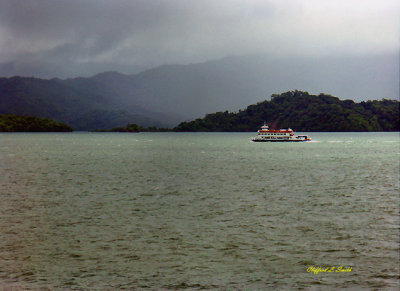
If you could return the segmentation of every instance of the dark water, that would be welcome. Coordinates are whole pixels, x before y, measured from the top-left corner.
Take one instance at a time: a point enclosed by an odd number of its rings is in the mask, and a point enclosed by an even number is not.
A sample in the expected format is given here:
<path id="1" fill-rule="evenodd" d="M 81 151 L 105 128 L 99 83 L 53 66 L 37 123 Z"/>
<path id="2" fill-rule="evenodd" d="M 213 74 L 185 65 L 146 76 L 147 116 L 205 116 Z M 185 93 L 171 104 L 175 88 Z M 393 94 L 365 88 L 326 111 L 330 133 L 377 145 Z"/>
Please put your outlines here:
<path id="1" fill-rule="evenodd" d="M 151 133 L 129 134 L 73 133 L 69 134 L 0 134 L 0 287 L 28 289 L 139 289 L 292 290 L 336 290 L 341 289 L 396 290 L 399 286 L 399 133 L 312 133 L 312 143 L 251 143 L 249 133 Z M 311 267 L 328 268 L 334 272 L 309 273 Z M 336 272 L 341 266 L 350 272 Z"/>

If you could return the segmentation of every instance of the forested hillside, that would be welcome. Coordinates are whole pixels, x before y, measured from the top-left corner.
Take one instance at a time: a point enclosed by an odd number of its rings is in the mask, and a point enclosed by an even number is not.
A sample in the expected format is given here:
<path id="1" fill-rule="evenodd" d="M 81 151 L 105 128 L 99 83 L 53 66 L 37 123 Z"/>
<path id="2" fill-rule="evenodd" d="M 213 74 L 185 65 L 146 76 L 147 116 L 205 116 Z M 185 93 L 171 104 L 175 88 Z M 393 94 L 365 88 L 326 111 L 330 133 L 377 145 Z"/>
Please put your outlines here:
<path id="1" fill-rule="evenodd" d="M 291 128 L 298 131 L 399 131 L 399 102 L 397 101 L 384 99 L 379 101 L 376 100 L 357 103 L 351 100 L 340 100 L 339 98 L 324 94 L 316 95 L 311 95 L 307 92 L 297 91 L 297 90 L 279 94 L 273 94 L 270 101 L 265 101 L 249 106 L 244 110 L 237 112 L 219 112 L 211 114 L 207 114 L 204 118 L 179 124 L 175 129 L 177 131 L 228 131 L 232 132 L 243 131 L 255 131 L 265 121 L 273 128 Z"/>
<path id="2" fill-rule="evenodd" d="M 268 98 L 273 92 L 284 92 L 293 88 L 303 88 L 315 92 L 330 92 L 335 95 L 358 101 L 370 99 L 390 98 L 394 99 L 399 96 L 398 79 L 398 53 L 384 56 L 340 58 L 321 58 L 316 62 L 306 58 L 295 59 L 288 57 L 275 59 L 265 55 L 235 56 L 199 63 L 180 65 L 165 65 L 131 75 L 127 75 L 116 72 L 106 72 L 89 77 L 80 77 L 69 79 L 42 79 L 34 77 L 15 77 L 0 78 L 0 114 L 11 114 L 44 117 L 69 124 L 76 130 L 90 130 L 102 128 L 112 128 L 134 123 L 144 127 L 173 127 L 185 120 L 191 120 L 212 112 L 223 111 L 235 111 Z"/>
<path id="3" fill-rule="evenodd" d="M 61 123 L 45 118 L 40 118 L 28 116 L 9 115 L 4 114 L 0 116 L 0 132 L 70 132 L 74 130 L 68 125 Z"/>
<path id="4" fill-rule="evenodd" d="M 0 78 L 0 114 L 9 114 L 50 118 L 55 120 L 69 124 L 77 130 L 89 130 L 106 127 L 110 128 L 123 125 L 128 123 L 135 122 L 143 126 L 151 126 L 176 125 L 178 121 L 168 123 L 169 117 L 160 113 L 151 112 L 133 104 L 129 104 L 120 100 L 120 96 L 115 92 L 109 88 L 112 82 L 97 78 L 80 78 L 64 80 L 56 79 L 47 80 L 35 78 L 17 77 L 10 78 Z M 121 74 L 114 78 L 125 80 Z M 115 74 L 109 74 L 110 79 Z"/>

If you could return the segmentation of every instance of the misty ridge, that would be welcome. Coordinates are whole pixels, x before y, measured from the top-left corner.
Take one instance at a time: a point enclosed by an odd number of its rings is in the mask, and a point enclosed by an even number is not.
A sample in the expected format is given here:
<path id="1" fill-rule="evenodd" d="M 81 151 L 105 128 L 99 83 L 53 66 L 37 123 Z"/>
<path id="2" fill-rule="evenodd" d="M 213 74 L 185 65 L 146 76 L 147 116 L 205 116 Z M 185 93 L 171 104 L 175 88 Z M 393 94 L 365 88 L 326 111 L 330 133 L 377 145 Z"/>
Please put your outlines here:
<path id="1" fill-rule="evenodd" d="M 153 126 L 160 127 L 173 127 L 184 121 L 189 121 L 217 111 L 237 111 L 255 103 L 270 99 L 271 94 L 300 89 L 314 94 L 325 93 L 344 99 L 359 101 L 387 99 L 397 99 L 399 95 L 399 88 L 392 85 L 398 83 L 398 56 L 388 54 L 375 56 L 312 58 L 270 58 L 262 55 L 242 56 L 234 56 L 206 62 L 186 65 L 164 65 L 132 75 L 122 74 L 118 72 L 105 72 L 89 77 L 82 77 L 67 79 L 42 79 L 31 77 L 20 77 L 0 78 L 0 114 L 18 114 L 49 118 L 69 124 L 76 130 L 89 130 L 115 127 L 132 123 L 145 127 Z"/>

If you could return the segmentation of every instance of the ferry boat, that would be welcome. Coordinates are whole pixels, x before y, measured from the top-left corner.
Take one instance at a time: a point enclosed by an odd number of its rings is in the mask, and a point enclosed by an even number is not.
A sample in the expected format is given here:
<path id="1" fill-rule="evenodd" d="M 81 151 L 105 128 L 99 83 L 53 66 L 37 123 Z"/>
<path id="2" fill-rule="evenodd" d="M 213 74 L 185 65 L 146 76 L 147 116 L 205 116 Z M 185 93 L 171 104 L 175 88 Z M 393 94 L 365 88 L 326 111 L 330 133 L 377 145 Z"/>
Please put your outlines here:
<path id="1" fill-rule="evenodd" d="M 264 123 L 264 124 L 258 132 L 257 136 L 250 139 L 254 142 L 302 142 L 311 141 L 311 139 L 306 135 L 299 135 L 295 136 L 292 129 L 288 128 L 289 129 L 270 130 L 268 126 Z"/>

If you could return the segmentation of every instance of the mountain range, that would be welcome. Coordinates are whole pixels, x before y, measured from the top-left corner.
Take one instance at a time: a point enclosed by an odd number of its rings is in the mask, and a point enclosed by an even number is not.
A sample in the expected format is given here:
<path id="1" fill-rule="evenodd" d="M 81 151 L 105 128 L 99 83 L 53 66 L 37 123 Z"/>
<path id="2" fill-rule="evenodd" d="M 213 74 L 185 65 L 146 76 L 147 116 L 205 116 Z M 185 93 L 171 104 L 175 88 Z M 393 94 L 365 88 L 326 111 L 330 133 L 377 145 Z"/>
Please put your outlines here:
<path id="1" fill-rule="evenodd" d="M 357 101 L 382 98 L 397 99 L 399 94 L 398 81 L 398 57 L 394 55 L 345 58 L 289 58 L 274 59 L 263 56 L 230 57 L 202 63 L 183 65 L 164 65 L 132 75 L 127 75 L 116 72 L 106 72 L 90 77 L 82 77 L 66 79 L 41 79 L 33 77 L 19 77 L 0 78 L 0 114 L 16 114 L 50 118 L 70 125 L 76 130 L 89 130 L 101 128 L 109 128 L 134 123 L 144 126 L 171 127 L 181 122 L 200 117 L 207 113 L 225 110 L 235 111 L 246 106 L 269 98 L 270 94 L 296 89 L 302 89 L 318 93 L 325 92 L 347 99 L 352 99 Z"/>

